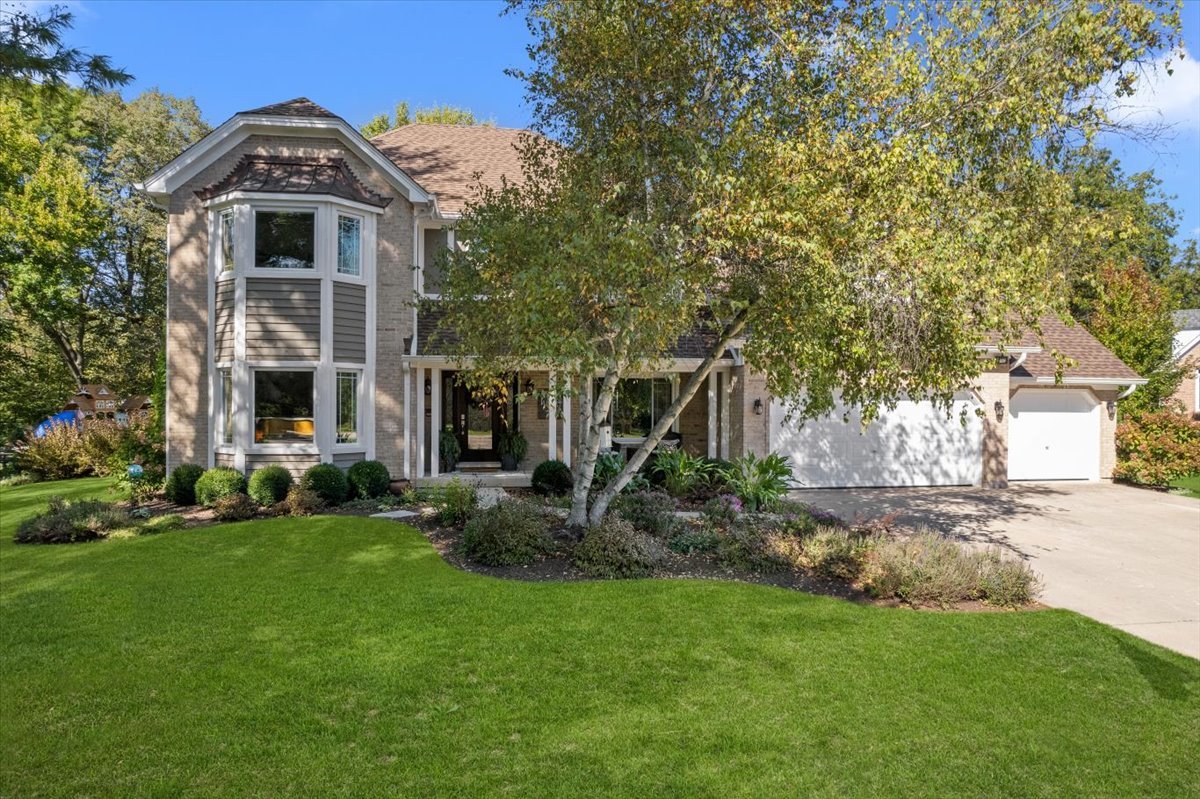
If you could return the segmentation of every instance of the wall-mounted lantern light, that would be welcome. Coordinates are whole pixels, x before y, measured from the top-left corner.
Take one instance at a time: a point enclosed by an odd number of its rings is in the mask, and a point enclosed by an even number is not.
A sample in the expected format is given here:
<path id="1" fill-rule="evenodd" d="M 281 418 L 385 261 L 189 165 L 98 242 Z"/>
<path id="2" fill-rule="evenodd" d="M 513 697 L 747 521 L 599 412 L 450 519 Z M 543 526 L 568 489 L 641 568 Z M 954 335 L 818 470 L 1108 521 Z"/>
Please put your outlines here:
<path id="1" fill-rule="evenodd" d="M 432 383 L 430 379 L 426 379 L 424 386 L 424 392 L 427 396 L 431 394 L 432 387 Z"/>
<path id="2" fill-rule="evenodd" d="M 1005 411 L 1004 403 L 1000 400 L 996 400 L 994 404 L 994 409 L 997 421 L 1002 421 L 1004 417 L 1004 409 Z"/>
<path id="3" fill-rule="evenodd" d="M 1108 415 L 1109 419 L 1115 419 L 1117 407 L 1116 401 L 1112 400 L 1108 400 L 1106 404 L 1106 408 Z"/>
<path id="4" fill-rule="evenodd" d="M 753 413 L 756 415 L 763 415 L 764 411 L 764 405 L 762 399 L 755 399 L 753 405 Z"/>

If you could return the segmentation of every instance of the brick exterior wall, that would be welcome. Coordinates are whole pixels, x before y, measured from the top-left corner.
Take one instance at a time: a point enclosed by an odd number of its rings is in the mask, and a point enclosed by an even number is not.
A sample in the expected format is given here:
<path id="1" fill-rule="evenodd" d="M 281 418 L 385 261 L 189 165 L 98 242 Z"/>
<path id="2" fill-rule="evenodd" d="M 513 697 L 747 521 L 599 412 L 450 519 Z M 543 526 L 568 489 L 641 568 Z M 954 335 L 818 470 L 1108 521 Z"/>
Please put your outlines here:
<path id="1" fill-rule="evenodd" d="M 395 198 L 377 219 L 376 291 L 368 300 L 376 303 L 375 434 L 376 457 L 396 475 L 401 474 L 403 459 L 403 388 L 401 362 L 403 339 L 412 334 L 412 313 L 407 304 L 411 298 L 413 206 L 395 192 L 380 174 L 334 138 L 254 135 L 240 142 L 171 195 L 169 207 L 169 241 L 167 361 L 167 453 L 168 469 L 185 462 L 207 464 L 209 447 L 207 350 L 209 314 L 208 301 L 208 215 L 194 192 L 225 177 L 245 154 L 303 157 L 343 158 L 362 183 L 380 195 Z"/>
<path id="2" fill-rule="evenodd" d="M 993 488 L 1002 488 L 1008 486 L 1008 430 L 1010 390 L 1010 376 L 1007 364 L 998 364 L 980 375 L 975 388 L 982 405 L 983 417 L 981 486 Z M 997 401 L 1002 404 L 999 419 L 995 409 Z"/>
<path id="3" fill-rule="evenodd" d="M 1100 415 L 1100 477 L 1104 480 L 1111 480 L 1116 463 L 1116 428 L 1120 418 L 1119 402 L 1115 411 L 1110 417 L 1107 406 L 1108 401 L 1115 402 L 1120 390 L 1110 390 L 1104 391 L 1094 390 L 1095 397 L 1101 402 Z"/>
<path id="4" fill-rule="evenodd" d="M 1200 344 L 1179 358 L 1180 365 L 1184 368 L 1184 373 L 1179 385 L 1173 395 L 1172 400 L 1177 403 L 1182 412 L 1193 418 L 1200 418 L 1200 408 L 1197 404 L 1197 383 L 1200 379 Z"/>
<path id="5" fill-rule="evenodd" d="M 734 458 L 750 453 L 762 456 L 770 453 L 770 416 L 769 411 L 770 397 L 767 390 L 765 376 L 744 366 L 732 368 L 733 382 L 730 406 L 730 457 Z M 763 412 L 760 416 L 754 413 L 754 400 L 761 400 Z"/>

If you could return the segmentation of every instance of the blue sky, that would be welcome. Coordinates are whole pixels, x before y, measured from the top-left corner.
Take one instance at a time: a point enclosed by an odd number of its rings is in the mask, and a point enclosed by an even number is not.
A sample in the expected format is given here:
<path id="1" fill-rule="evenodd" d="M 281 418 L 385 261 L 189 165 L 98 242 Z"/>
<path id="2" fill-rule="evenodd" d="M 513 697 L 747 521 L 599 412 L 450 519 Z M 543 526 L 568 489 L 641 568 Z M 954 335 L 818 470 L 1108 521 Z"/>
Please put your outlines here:
<path id="1" fill-rule="evenodd" d="M 126 92 L 129 96 L 154 85 L 174 95 L 194 96 L 208 121 L 217 125 L 235 112 L 298 96 L 307 96 L 357 125 L 404 99 L 417 106 L 445 103 L 464 106 L 502 126 L 523 127 L 529 120 L 520 83 L 504 74 L 504 68 L 525 65 L 528 34 L 519 16 L 500 16 L 504 4 L 495 2 L 282 2 L 260 3 L 208 2 L 91 2 L 71 3 L 77 21 L 68 41 L 93 52 L 106 54 L 137 78 Z M 1169 133 L 1149 143 L 1109 137 L 1101 143 L 1115 151 L 1129 173 L 1153 169 L 1180 213 L 1179 239 L 1200 236 L 1200 62 L 1189 60 L 1176 66 L 1175 76 L 1151 75 L 1136 102 L 1138 118 L 1170 124 Z M 1200 0 L 1184 0 L 1184 46 L 1200 57 Z"/>

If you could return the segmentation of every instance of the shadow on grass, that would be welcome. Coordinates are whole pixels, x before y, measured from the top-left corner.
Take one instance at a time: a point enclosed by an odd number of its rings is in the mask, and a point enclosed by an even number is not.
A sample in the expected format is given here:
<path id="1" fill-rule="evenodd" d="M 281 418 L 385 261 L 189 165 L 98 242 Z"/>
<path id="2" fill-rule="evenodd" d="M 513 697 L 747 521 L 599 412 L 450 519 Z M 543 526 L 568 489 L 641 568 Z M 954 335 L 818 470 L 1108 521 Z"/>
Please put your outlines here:
<path id="1" fill-rule="evenodd" d="M 1197 678 L 1178 662 L 1183 656 L 1158 651 L 1153 647 L 1135 640 L 1124 634 L 1112 634 L 1111 636 L 1120 652 L 1139 672 L 1158 697 L 1170 700 L 1187 700 L 1193 698 L 1196 693 Z"/>

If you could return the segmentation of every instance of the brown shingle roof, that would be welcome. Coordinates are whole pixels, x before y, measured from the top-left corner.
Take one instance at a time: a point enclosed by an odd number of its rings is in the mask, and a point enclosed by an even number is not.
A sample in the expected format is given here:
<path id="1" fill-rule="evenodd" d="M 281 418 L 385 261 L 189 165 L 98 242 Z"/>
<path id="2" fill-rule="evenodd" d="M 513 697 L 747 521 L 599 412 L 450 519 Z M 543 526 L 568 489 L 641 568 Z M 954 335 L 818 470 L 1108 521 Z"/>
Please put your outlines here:
<path id="1" fill-rule="evenodd" d="M 489 187 L 499 188 L 502 176 L 514 181 L 521 179 L 521 167 L 517 147 L 524 130 L 486 126 L 473 126 L 430 124 L 409 124 L 377 136 L 370 140 L 380 151 L 426 190 L 436 196 L 439 208 L 443 213 L 460 214 L 478 181 Z"/>
<path id="2" fill-rule="evenodd" d="M 307 159 L 246 155 L 225 178 L 196 192 L 201 199 L 207 199 L 232 191 L 242 191 L 317 194 L 330 195 L 378 207 L 386 207 L 392 200 L 375 193 L 360 182 L 343 159 Z"/>
<path id="3" fill-rule="evenodd" d="M 334 114 L 305 97 L 299 97 L 293 99 L 241 112 L 245 114 L 306 117 L 315 118 L 340 118 Z"/>
<path id="4" fill-rule="evenodd" d="M 1057 352 L 1075 361 L 1075 365 L 1064 368 L 1062 376 L 1066 379 L 1140 379 L 1139 375 L 1093 336 L 1079 323 L 1069 326 L 1053 315 L 1040 320 L 1043 338 L 1043 352 L 1029 354 L 1023 364 L 1012 371 L 1014 377 L 1054 379 L 1058 366 L 1054 353 Z"/>

